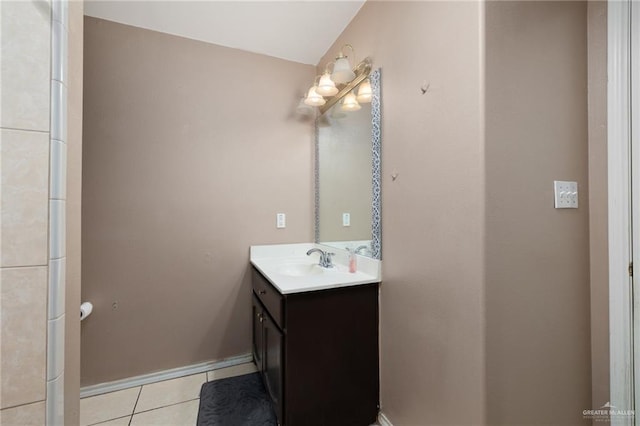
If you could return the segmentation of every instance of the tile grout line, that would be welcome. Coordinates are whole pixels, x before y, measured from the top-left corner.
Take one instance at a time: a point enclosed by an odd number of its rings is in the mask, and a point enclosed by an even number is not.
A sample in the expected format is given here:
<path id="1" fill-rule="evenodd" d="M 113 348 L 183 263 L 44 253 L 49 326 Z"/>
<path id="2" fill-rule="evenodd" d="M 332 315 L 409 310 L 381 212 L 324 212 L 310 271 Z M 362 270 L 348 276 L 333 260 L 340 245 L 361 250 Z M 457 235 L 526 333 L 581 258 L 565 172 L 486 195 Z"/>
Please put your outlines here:
<path id="1" fill-rule="evenodd" d="M 133 416 L 135 415 L 135 411 L 141 395 L 142 391 L 143 386 L 140 386 L 140 389 L 134 405 L 130 419 L 128 425 L 130 426 L 132 422 Z"/>
<path id="2" fill-rule="evenodd" d="M 42 130 L 30 129 L 26 129 L 10 127 L 0 127 L 1 130 L 5 130 L 16 131 L 25 132 L 44 133 L 49 134 L 50 132 L 50 130 Z"/>
<path id="3" fill-rule="evenodd" d="M 112 422 L 112 421 L 122 419 L 126 417 L 131 417 L 130 415 L 126 415 L 124 416 L 120 416 L 112 419 L 101 421 L 97 423 L 93 423 L 86 426 L 99 426 L 105 423 Z"/>
<path id="4" fill-rule="evenodd" d="M 18 405 L 3 407 L 0 411 L 4 411 L 4 410 L 17 408 L 22 407 L 29 405 L 41 403 L 46 401 L 43 399 L 41 400 L 24 403 L 18 404 Z"/>
<path id="5" fill-rule="evenodd" d="M 39 268 L 46 267 L 49 265 L 47 264 L 40 264 L 38 265 L 26 265 L 6 266 L 0 266 L 0 269 L 16 269 L 35 268 Z"/>
<path id="6" fill-rule="evenodd" d="M 200 384 L 200 389 L 207 381 L 207 377 L 206 373 L 197 373 L 192 375 L 186 376 L 180 377 L 182 378 L 168 379 L 163 381 L 141 386 L 140 394 L 139 395 L 134 406 L 134 411 L 133 415 L 144 413 L 162 408 L 164 408 L 200 399 L 200 393 L 197 397 L 181 401 L 169 403 L 166 405 L 159 406 L 143 410 L 139 412 L 135 411 L 141 395 L 142 389 L 144 386 L 148 386 L 153 385 L 157 383 L 161 383 L 166 382 L 177 380 L 187 377 L 195 376 L 205 374 L 205 381 Z"/>
<path id="7" fill-rule="evenodd" d="M 135 413 L 134 415 L 137 415 L 150 412 L 153 411 L 166 408 L 191 402 L 199 400 L 201 398 L 197 397 L 199 398 L 193 398 L 188 400 L 172 403 L 165 405 L 157 407 L 156 407 Z"/>

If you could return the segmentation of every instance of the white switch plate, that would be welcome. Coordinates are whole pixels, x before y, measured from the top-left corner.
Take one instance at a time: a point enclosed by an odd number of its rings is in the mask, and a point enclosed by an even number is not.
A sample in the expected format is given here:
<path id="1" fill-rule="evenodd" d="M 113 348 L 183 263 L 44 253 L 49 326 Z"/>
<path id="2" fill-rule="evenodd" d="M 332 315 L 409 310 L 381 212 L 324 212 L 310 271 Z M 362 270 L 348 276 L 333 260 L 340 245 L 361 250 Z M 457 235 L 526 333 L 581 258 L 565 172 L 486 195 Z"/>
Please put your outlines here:
<path id="1" fill-rule="evenodd" d="M 286 214 L 284 213 L 277 213 L 276 216 L 276 228 L 285 228 L 286 226 Z"/>
<path id="2" fill-rule="evenodd" d="M 346 227 L 350 226 L 350 213 L 343 213 L 342 218 L 343 226 Z"/>
<path id="3" fill-rule="evenodd" d="M 564 208 L 578 208 L 578 186 L 577 182 L 565 181 L 554 181 L 555 208 L 559 209 Z"/>

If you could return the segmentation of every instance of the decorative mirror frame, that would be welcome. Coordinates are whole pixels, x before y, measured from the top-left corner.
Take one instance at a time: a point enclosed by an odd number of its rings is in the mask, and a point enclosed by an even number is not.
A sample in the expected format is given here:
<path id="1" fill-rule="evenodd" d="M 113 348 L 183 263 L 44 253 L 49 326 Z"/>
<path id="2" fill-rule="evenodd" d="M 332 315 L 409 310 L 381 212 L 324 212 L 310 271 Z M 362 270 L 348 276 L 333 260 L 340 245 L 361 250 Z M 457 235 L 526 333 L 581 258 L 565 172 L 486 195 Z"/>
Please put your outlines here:
<path id="1" fill-rule="evenodd" d="M 382 232 L 381 221 L 381 104 L 380 89 L 381 69 L 379 68 L 368 74 L 372 89 L 371 111 L 372 123 L 371 146 L 372 144 L 372 216 L 371 255 L 373 259 L 382 259 L 381 246 L 381 236 Z M 319 129 L 316 123 L 315 130 L 315 171 L 314 175 L 315 181 L 315 242 L 320 244 L 320 197 L 319 188 L 320 184 L 319 167 Z"/>

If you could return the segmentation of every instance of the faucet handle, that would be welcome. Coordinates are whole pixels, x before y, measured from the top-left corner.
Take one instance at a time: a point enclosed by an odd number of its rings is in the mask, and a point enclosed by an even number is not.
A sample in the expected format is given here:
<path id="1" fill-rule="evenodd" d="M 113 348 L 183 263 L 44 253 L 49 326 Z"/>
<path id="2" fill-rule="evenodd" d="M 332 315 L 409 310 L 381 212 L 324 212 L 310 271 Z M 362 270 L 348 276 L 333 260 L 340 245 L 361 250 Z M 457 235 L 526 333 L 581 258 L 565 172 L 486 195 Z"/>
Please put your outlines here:
<path id="1" fill-rule="evenodd" d="M 325 267 L 331 267 L 333 266 L 332 261 L 332 256 L 336 255 L 334 254 L 336 253 L 325 252 Z"/>
<path id="2" fill-rule="evenodd" d="M 354 250 L 355 254 L 361 254 L 363 251 L 366 252 L 369 250 L 369 246 L 367 245 L 360 245 Z"/>

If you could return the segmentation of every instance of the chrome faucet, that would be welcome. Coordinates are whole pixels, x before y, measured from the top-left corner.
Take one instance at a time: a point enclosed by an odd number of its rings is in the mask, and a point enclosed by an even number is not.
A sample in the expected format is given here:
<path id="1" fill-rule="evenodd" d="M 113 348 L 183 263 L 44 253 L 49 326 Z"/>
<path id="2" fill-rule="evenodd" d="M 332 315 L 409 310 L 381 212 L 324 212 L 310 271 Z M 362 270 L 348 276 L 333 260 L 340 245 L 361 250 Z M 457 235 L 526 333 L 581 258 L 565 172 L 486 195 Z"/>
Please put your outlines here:
<path id="1" fill-rule="evenodd" d="M 320 255 L 319 266 L 323 267 L 324 268 L 333 268 L 332 259 L 331 257 L 336 253 L 329 253 L 317 248 L 312 248 L 306 253 L 309 257 L 313 252 L 318 252 Z"/>

